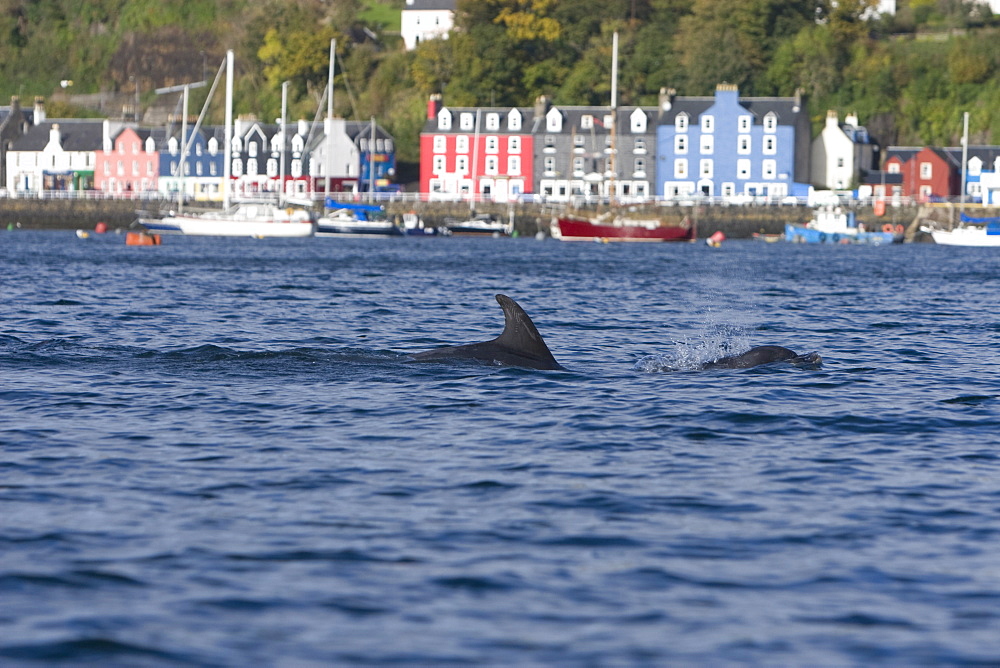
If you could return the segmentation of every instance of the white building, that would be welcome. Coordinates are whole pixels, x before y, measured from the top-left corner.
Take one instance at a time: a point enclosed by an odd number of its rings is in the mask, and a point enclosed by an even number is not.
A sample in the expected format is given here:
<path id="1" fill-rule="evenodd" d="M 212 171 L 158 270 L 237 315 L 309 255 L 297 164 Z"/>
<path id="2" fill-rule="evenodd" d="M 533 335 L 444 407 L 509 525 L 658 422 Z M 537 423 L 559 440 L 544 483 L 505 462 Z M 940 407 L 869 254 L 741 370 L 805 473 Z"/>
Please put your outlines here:
<path id="1" fill-rule="evenodd" d="M 845 119 L 844 124 L 840 124 L 837 112 L 832 110 L 827 112 L 826 123 L 822 131 L 812 142 L 810 172 L 812 184 L 817 188 L 835 190 L 851 189 L 856 183 L 863 172 L 874 168 L 877 149 L 865 128 L 858 125 L 858 117 L 854 114 L 849 114 Z"/>
<path id="2" fill-rule="evenodd" d="M 14 142 L 6 154 L 7 190 L 13 196 L 39 196 L 48 191 L 71 191 L 88 190 L 92 188 L 97 151 L 102 150 L 104 135 L 104 121 L 61 119 L 57 121 L 44 120 L 35 125 L 23 136 Z"/>
<path id="3" fill-rule="evenodd" d="M 406 0 L 406 4 L 401 14 L 401 33 L 407 50 L 413 50 L 420 42 L 430 39 L 446 38 L 454 23 L 454 17 L 456 6 L 456 0 Z"/>

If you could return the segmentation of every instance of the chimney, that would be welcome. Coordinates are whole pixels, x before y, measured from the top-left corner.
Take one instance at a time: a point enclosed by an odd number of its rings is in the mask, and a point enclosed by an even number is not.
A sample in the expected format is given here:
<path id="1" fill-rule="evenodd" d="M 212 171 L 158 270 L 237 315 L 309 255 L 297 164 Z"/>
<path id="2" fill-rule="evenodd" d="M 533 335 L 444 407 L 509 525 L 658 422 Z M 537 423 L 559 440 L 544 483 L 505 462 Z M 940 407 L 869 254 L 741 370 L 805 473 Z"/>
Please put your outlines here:
<path id="1" fill-rule="evenodd" d="M 50 128 L 49 136 L 49 143 L 61 146 L 61 139 L 60 126 L 58 123 L 54 123 Z"/>
<path id="2" fill-rule="evenodd" d="M 44 97 L 36 96 L 34 100 L 34 124 L 38 125 L 46 121 L 46 115 L 44 105 Z"/>
<path id="3" fill-rule="evenodd" d="M 845 124 L 849 126 L 855 127 L 859 127 L 859 121 L 858 117 L 857 112 L 850 112 L 845 118 Z"/>
<path id="4" fill-rule="evenodd" d="M 111 138 L 110 123 L 110 119 L 104 119 L 102 125 L 103 140 L 102 147 L 105 152 L 110 152 L 113 148 Z"/>
<path id="5" fill-rule="evenodd" d="M 659 105 L 661 111 L 669 111 L 672 107 L 676 94 L 676 90 L 672 88 L 661 88 L 659 92 Z"/>
<path id="6" fill-rule="evenodd" d="M 802 88 L 797 88 L 795 92 L 793 112 L 798 113 L 802 108 L 804 104 L 805 96 L 805 90 Z"/>
<path id="7" fill-rule="evenodd" d="M 435 120 L 442 107 L 442 96 L 439 94 L 433 94 L 428 98 L 427 115 L 427 120 Z"/>
<path id="8" fill-rule="evenodd" d="M 551 105 L 550 101 L 547 96 L 541 95 L 536 98 L 534 106 L 534 114 L 536 118 L 545 116 Z"/>
<path id="9" fill-rule="evenodd" d="M 827 128 L 839 129 L 839 117 L 837 111 L 833 110 L 828 110 L 826 114 L 826 121 L 825 123 Z"/>
<path id="10" fill-rule="evenodd" d="M 308 135 L 309 128 L 308 123 L 305 119 L 299 119 L 298 124 L 297 134 L 304 138 Z"/>

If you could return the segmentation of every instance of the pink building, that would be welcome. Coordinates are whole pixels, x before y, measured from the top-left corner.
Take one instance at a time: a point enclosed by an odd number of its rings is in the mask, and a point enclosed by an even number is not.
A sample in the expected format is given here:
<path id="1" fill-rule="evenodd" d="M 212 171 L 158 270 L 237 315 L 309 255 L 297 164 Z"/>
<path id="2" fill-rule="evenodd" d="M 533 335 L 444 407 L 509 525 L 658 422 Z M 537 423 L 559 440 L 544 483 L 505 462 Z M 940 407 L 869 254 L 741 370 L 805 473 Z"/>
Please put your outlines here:
<path id="1" fill-rule="evenodd" d="M 112 139 L 109 121 L 105 121 L 103 149 L 95 153 L 94 188 L 109 195 L 129 195 L 157 191 L 159 168 L 159 153 L 150 129 L 124 127 Z"/>

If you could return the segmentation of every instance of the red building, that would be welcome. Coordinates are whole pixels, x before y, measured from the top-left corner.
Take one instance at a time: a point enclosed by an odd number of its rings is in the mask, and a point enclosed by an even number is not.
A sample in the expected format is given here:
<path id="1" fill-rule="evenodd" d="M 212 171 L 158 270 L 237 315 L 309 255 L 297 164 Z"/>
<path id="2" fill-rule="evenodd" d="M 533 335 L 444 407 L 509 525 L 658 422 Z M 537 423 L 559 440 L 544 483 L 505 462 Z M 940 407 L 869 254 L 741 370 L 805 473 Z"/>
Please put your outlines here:
<path id="1" fill-rule="evenodd" d="M 158 186 L 159 164 L 159 152 L 149 129 L 124 128 L 111 140 L 109 123 L 105 122 L 104 150 L 95 151 L 94 189 L 113 195 L 127 195 L 156 191 Z"/>
<path id="2" fill-rule="evenodd" d="M 926 147 L 921 149 L 889 149 L 883 168 L 886 173 L 900 175 L 902 179 L 902 196 L 913 197 L 926 201 L 934 197 L 954 197 L 960 194 L 960 168 L 947 153 L 941 150 Z"/>
<path id="3" fill-rule="evenodd" d="M 534 112 L 529 108 L 448 108 L 442 106 L 440 96 L 432 96 L 428 105 L 427 121 L 420 137 L 421 160 L 420 177 L 421 192 L 428 193 L 431 199 L 459 199 L 473 197 L 478 200 L 501 202 L 514 201 L 525 195 L 533 193 L 533 137 L 531 132 Z"/>

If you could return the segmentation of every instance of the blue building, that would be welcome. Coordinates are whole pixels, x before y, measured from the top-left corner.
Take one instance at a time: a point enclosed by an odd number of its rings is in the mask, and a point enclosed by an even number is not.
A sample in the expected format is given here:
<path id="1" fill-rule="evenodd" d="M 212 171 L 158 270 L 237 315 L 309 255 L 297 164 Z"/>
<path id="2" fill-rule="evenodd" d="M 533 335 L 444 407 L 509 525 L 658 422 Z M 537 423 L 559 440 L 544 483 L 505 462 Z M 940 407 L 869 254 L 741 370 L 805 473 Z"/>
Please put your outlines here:
<path id="1" fill-rule="evenodd" d="M 180 175 L 181 149 L 180 128 L 170 132 L 160 146 L 160 170 L 158 188 L 160 192 L 174 198 L 180 189 L 184 189 L 186 199 L 201 201 L 220 201 L 222 197 L 221 191 L 224 169 L 224 153 L 221 149 L 223 139 L 221 129 L 211 128 L 194 133 L 190 126 L 187 130 L 187 136 L 192 142 L 184 162 L 184 174 Z"/>
<path id="2" fill-rule="evenodd" d="M 736 85 L 719 84 L 714 97 L 676 97 L 673 91 L 662 91 L 657 136 L 656 195 L 665 198 L 700 196 L 734 202 L 749 201 L 778 201 L 790 195 L 804 197 L 808 194 L 811 132 L 809 117 L 801 93 L 793 98 L 740 98 Z"/>

